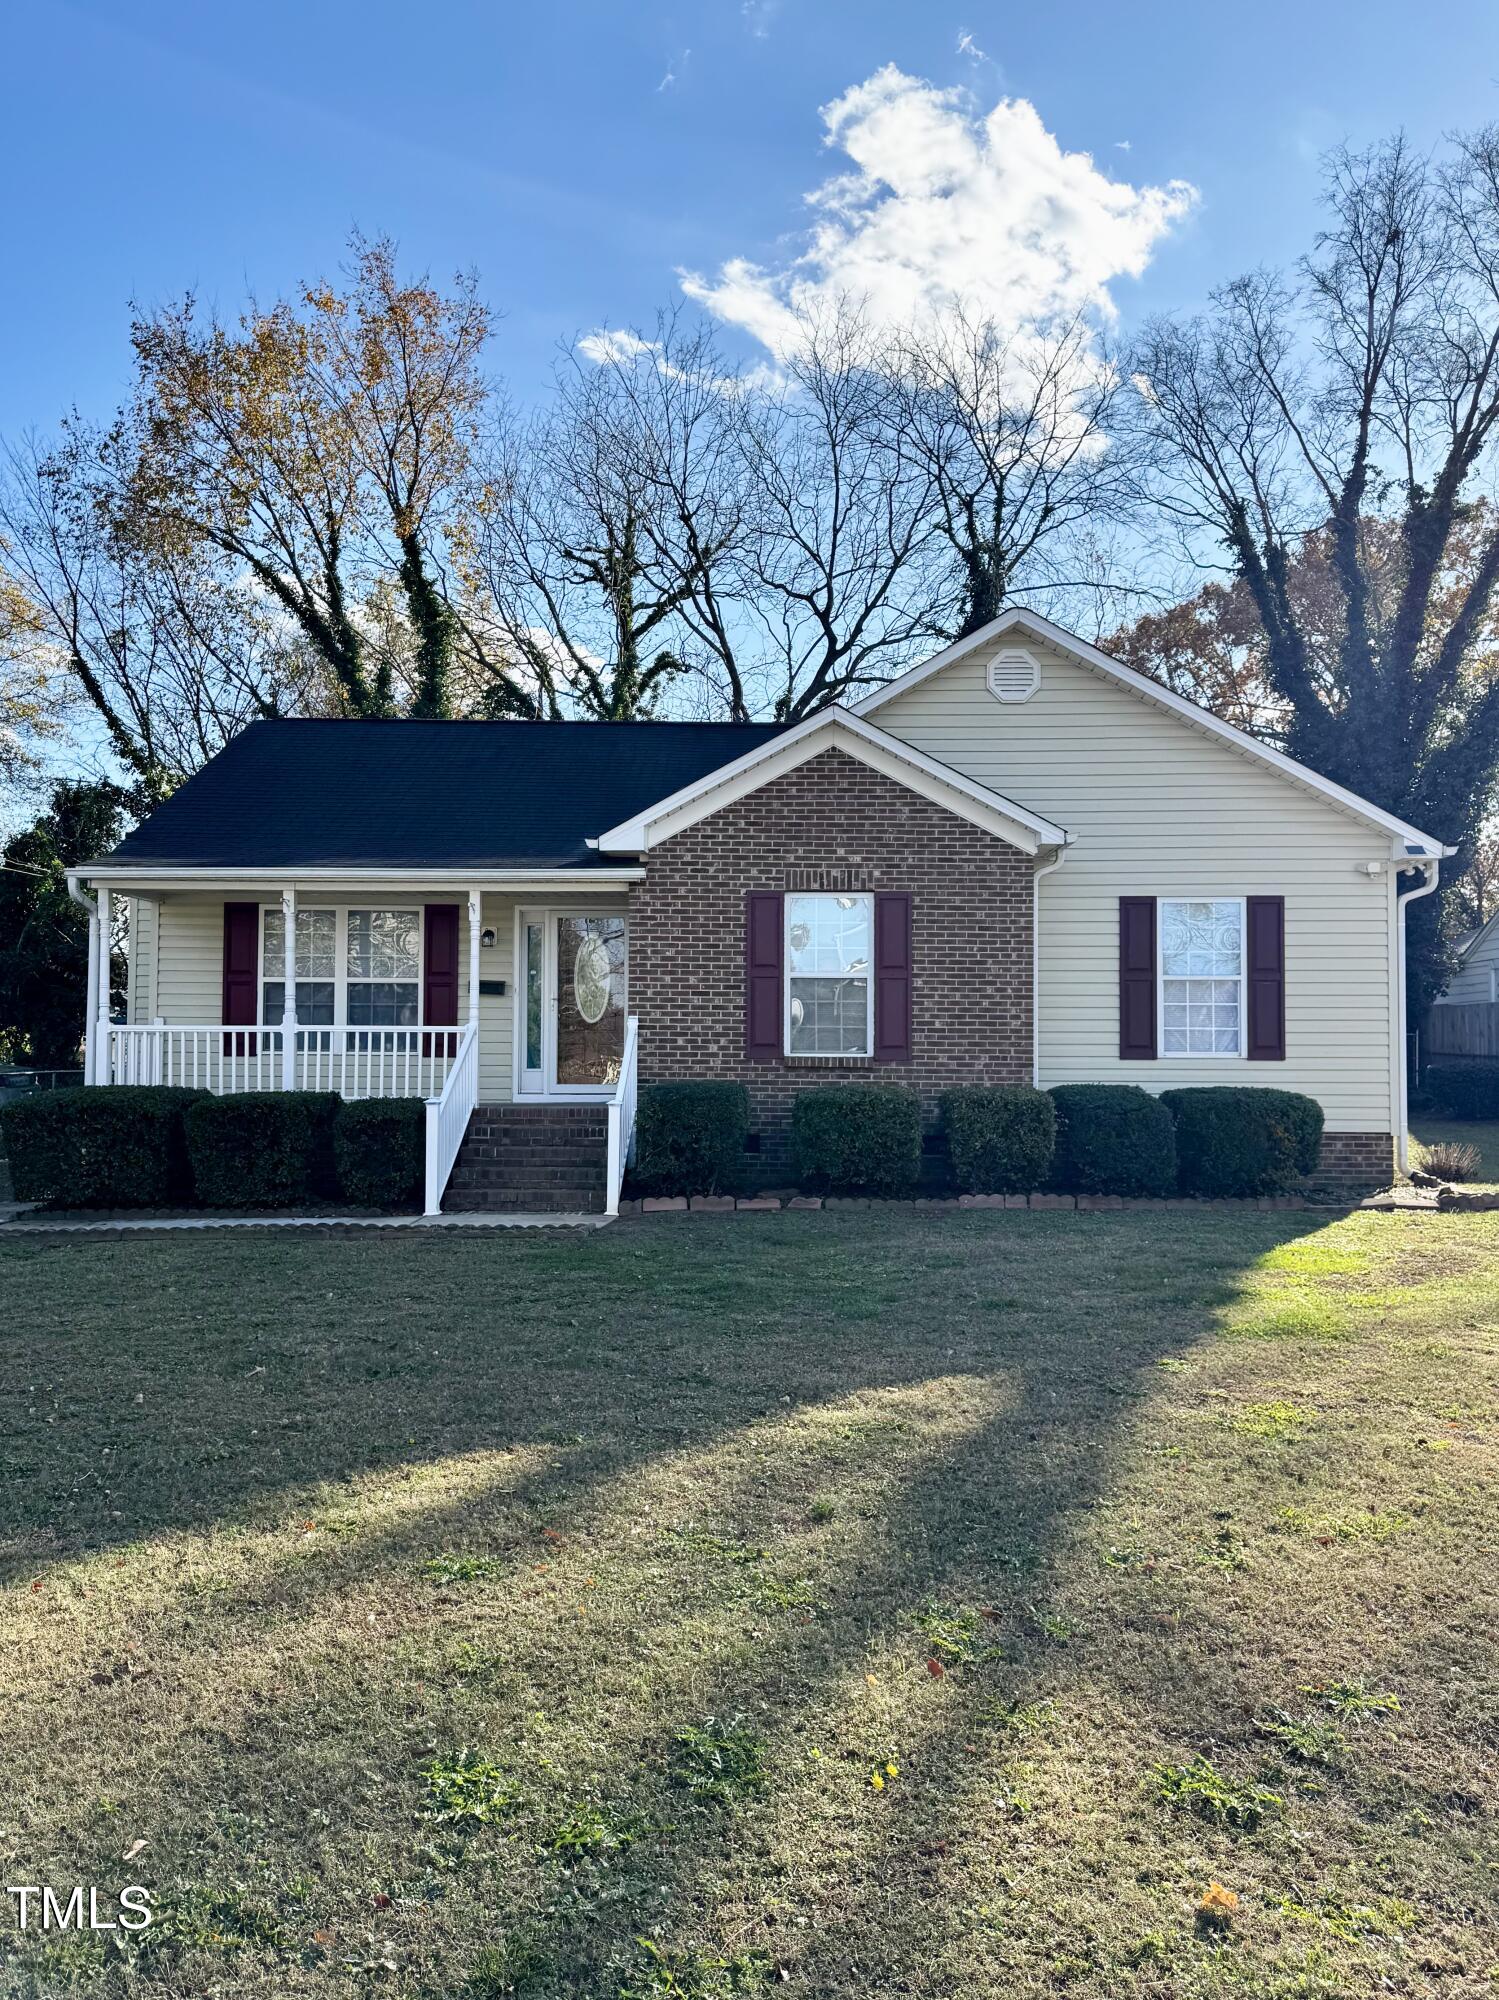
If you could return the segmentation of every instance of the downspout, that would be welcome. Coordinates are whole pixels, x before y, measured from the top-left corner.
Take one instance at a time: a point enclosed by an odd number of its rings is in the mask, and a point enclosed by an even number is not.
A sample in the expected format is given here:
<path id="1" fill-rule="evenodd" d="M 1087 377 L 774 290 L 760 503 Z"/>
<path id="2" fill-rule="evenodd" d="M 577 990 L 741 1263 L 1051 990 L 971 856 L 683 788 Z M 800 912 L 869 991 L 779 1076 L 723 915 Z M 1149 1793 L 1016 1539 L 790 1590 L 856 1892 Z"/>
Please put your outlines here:
<path id="1" fill-rule="evenodd" d="M 68 880 L 69 896 L 89 915 L 88 956 L 84 1050 L 85 1054 L 84 1075 L 85 1084 L 95 1083 L 98 1008 L 97 1001 L 100 942 L 98 901 L 84 893 L 77 881 L 70 876 Z"/>
<path id="2" fill-rule="evenodd" d="M 1409 1136 L 1408 1119 L 1406 952 L 1406 932 L 1405 917 L 1407 905 L 1433 893 L 1439 884 L 1440 858 L 1434 856 L 1425 859 L 1426 879 L 1420 887 L 1401 894 L 1397 875 L 1396 887 L 1397 909 L 1397 1007 L 1400 1090 L 1397 1111 L 1397 1164 L 1400 1172 L 1408 1171 Z"/>
<path id="3" fill-rule="evenodd" d="M 1032 1082 L 1035 1087 L 1040 1088 L 1040 910 L 1039 887 L 1040 880 L 1062 865 L 1068 849 L 1064 846 L 1057 849 L 1053 860 L 1033 870 L 1032 975 Z"/>

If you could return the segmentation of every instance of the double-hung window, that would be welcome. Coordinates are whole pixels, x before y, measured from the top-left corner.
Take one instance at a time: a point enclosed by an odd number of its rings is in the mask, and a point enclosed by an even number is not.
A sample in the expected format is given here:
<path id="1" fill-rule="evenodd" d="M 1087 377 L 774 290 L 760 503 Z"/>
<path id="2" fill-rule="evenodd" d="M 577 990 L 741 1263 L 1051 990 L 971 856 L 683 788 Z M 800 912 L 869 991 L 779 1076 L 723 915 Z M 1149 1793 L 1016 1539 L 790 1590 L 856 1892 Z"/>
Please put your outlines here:
<path id="1" fill-rule="evenodd" d="M 1160 963 L 1161 1051 L 1166 1057 L 1237 1057 L 1244 1053 L 1245 991 L 1245 906 L 1243 898 L 1160 900 Z"/>
<path id="2" fill-rule="evenodd" d="M 350 909 L 347 914 L 347 1021 L 360 1026 L 417 1026 L 420 1012 L 420 914 L 415 910 L 391 909 Z"/>
<path id="3" fill-rule="evenodd" d="M 786 1051 L 793 1056 L 871 1056 L 873 1048 L 873 983 L 871 972 L 874 897 L 868 894 L 787 894 L 786 901 Z"/>
<path id="4" fill-rule="evenodd" d="M 330 1025 L 336 1020 L 337 911 L 331 909 L 297 909 L 295 927 L 296 1014 L 300 1025 Z M 285 1009 L 285 920 L 281 905 L 270 905 L 262 912 L 262 1021 L 274 1026 L 283 1020 Z"/>
<path id="5" fill-rule="evenodd" d="M 418 1026 L 421 1012 L 421 912 L 413 908 L 297 909 L 295 935 L 296 1013 L 300 1027 L 317 1027 L 342 1022 L 363 1027 Z M 281 905 L 267 905 L 261 912 L 261 971 L 262 1021 L 274 1027 L 284 1016 L 285 921 Z"/>

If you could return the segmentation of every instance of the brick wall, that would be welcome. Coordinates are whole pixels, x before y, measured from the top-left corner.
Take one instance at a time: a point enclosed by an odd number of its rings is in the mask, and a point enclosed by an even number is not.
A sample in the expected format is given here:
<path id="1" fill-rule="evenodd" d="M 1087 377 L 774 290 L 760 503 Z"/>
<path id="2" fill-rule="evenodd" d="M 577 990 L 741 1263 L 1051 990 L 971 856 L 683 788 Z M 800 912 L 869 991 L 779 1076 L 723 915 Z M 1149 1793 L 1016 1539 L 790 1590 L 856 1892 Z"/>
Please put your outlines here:
<path id="1" fill-rule="evenodd" d="M 1393 1135 L 1388 1134 L 1327 1132 L 1323 1134 L 1317 1168 L 1306 1184 L 1310 1190 L 1343 1195 L 1363 1195 L 1389 1186 L 1395 1175 Z"/>
<path id="2" fill-rule="evenodd" d="M 955 1083 L 1030 1081 L 1032 1060 L 1031 861 L 1026 855 L 833 748 L 661 844 L 647 858 L 646 880 L 631 889 L 629 1007 L 640 1019 L 640 1080 L 741 1079 L 749 1089 L 752 1128 L 761 1134 L 761 1178 L 785 1178 L 792 1102 L 798 1089 L 832 1081 L 896 1082 L 918 1090 L 929 1129 L 935 1122 L 937 1093 Z M 749 890 L 908 891 L 912 897 L 913 1032 L 910 1062 L 784 1057 L 773 1063 L 749 1062 L 745 1055 L 745 895 Z"/>

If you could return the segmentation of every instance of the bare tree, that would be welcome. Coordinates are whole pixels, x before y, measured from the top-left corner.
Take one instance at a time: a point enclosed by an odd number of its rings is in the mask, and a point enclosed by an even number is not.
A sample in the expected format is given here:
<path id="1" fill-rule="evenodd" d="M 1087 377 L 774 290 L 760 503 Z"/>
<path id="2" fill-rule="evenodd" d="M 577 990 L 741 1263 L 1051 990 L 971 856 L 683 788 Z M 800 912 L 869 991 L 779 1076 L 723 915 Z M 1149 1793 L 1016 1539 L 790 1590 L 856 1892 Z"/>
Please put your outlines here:
<path id="1" fill-rule="evenodd" d="M 1285 710 L 1285 742 L 1293 755 L 1459 847 L 1453 878 L 1468 867 L 1499 762 L 1499 676 L 1492 671 L 1499 521 L 1489 499 L 1499 410 L 1499 127 L 1460 140 L 1440 165 L 1416 157 L 1401 137 L 1365 152 L 1339 151 L 1327 162 L 1328 227 L 1289 279 L 1259 272 L 1224 289 L 1205 318 L 1151 326 L 1135 360 L 1142 425 L 1163 455 L 1155 502 L 1204 558 L 1223 546 L 1263 628 L 1266 683 Z M 1435 897 L 1412 909 L 1412 1012 L 1419 1018 L 1445 975 Z M 1332 629 L 1313 629 L 1292 585 L 1298 555 L 1311 535 L 1322 542 L 1338 610 Z"/>

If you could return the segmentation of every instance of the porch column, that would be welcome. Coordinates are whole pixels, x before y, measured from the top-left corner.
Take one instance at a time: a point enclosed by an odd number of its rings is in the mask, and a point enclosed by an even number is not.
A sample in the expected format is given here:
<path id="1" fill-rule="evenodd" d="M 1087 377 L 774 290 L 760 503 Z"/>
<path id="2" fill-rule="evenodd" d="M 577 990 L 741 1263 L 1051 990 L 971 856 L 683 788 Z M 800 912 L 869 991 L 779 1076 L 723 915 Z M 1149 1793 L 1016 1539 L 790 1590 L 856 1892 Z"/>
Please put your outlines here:
<path id="1" fill-rule="evenodd" d="M 100 954 L 100 918 L 97 897 L 88 915 L 88 951 L 84 1035 L 84 1083 L 90 1086 L 101 1080 L 99 1073 L 98 994 L 98 973 Z"/>
<path id="2" fill-rule="evenodd" d="M 296 1004 L 296 893 L 294 885 L 283 889 L 281 898 L 284 930 L 284 1002 L 282 1022 L 282 1064 L 281 1087 L 288 1092 L 296 1089 L 296 1047 L 297 1027 Z"/>
<path id="3" fill-rule="evenodd" d="M 482 897 L 479 889 L 471 888 L 468 893 L 469 948 L 468 1019 L 476 1034 L 479 1020 L 480 942 Z"/>
<path id="4" fill-rule="evenodd" d="M 102 1085 L 112 1082 L 109 1039 L 110 967 L 112 932 L 111 891 L 102 885 L 97 891 L 98 944 L 95 969 L 97 983 L 92 1003 L 94 1024 L 94 1083 Z"/>

